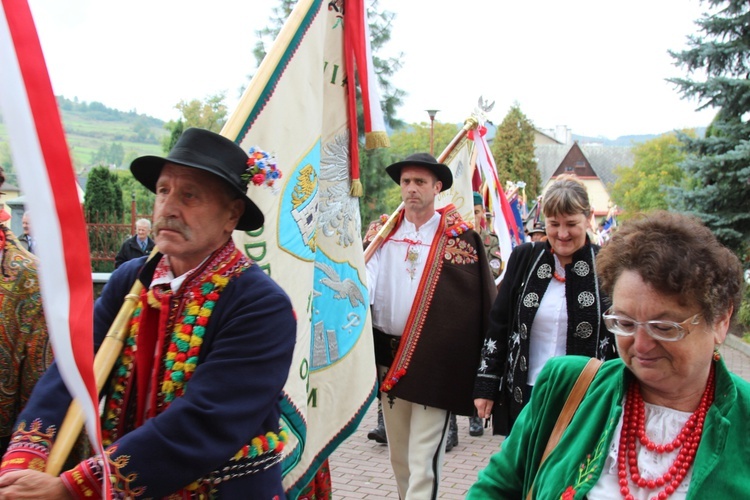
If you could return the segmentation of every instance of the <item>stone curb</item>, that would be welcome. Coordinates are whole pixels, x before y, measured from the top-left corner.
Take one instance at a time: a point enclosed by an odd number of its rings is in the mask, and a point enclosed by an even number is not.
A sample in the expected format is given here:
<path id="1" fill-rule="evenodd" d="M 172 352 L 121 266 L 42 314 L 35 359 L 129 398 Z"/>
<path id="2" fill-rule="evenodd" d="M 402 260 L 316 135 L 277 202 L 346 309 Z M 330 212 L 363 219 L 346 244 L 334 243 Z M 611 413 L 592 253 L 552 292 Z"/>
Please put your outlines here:
<path id="1" fill-rule="evenodd" d="M 748 356 L 750 356 L 750 345 L 746 343 L 734 335 L 732 334 L 728 334 L 725 340 L 725 344 L 734 349 L 739 351 Z"/>

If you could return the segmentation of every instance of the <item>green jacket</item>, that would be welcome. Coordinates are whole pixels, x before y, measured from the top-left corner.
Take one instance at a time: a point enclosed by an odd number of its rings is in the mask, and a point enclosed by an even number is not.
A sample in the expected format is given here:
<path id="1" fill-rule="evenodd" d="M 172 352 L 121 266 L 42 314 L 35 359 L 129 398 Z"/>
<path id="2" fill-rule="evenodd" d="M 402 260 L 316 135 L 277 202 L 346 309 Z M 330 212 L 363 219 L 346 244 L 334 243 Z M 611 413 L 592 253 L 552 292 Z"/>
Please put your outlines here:
<path id="1" fill-rule="evenodd" d="M 511 433 L 501 446 L 501 451 L 492 456 L 487 467 L 479 473 L 478 481 L 469 490 L 466 499 L 523 499 L 534 481 L 533 499 L 559 499 L 569 486 L 576 492 L 572 498 L 583 499 L 599 478 L 621 414 L 624 391 L 632 375 L 619 358 L 603 364 L 566 431 L 537 474 L 538 465 L 552 429 L 570 391 L 588 358 L 576 356 L 565 356 L 551 359 L 540 374 L 529 403 L 521 413 Z M 750 384 L 727 370 L 721 360 L 717 365 L 715 400 L 707 415 L 702 438 L 694 464 L 688 499 L 719 498 L 747 498 L 750 489 Z"/>
<path id="2" fill-rule="evenodd" d="M 497 279 L 500 275 L 504 267 L 504 264 L 502 260 L 501 250 L 499 244 L 499 239 L 497 235 L 486 230 L 481 230 L 479 233 L 483 243 L 488 259 L 493 278 Z"/>

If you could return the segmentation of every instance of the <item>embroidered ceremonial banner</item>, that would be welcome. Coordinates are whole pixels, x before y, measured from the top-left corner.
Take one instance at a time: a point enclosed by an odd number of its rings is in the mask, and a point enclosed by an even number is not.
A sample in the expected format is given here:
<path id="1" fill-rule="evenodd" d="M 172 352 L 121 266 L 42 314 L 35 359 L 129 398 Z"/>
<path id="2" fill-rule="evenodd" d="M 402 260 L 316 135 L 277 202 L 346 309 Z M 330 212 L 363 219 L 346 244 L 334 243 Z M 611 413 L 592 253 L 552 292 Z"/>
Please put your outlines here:
<path id="1" fill-rule="evenodd" d="M 34 214 L 34 238 L 39 244 L 36 251 L 40 260 L 39 273 L 46 322 L 56 361 L 65 384 L 83 408 L 90 439 L 102 453 L 98 413 L 98 402 L 93 365 L 93 291 L 87 234 L 73 169 L 59 114 L 32 16 L 26 0 L 3 0 L 0 12 L 0 101 L 8 130 L 13 158 L 25 197 L 26 208 Z M 104 480 L 106 498 L 110 496 L 109 482 Z"/>
<path id="2" fill-rule="evenodd" d="M 498 180 L 495 162 L 485 137 L 486 129 L 480 127 L 471 134 L 477 150 L 476 164 L 482 175 L 490 195 L 491 207 L 493 214 L 493 229 L 498 238 L 503 262 L 507 263 L 515 243 L 519 243 L 518 230 L 515 226 L 514 219 L 503 189 Z M 506 269 L 504 265 L 502 272 L 495 281 L 499 283 L 504 275 Z"/>
<path id="3" fill-rule="evenodd" d="M 239 143 L 246 150 L 255 147 L 272 154 L 281 177 L 255 179 L 247 193 L 264 211 L 266 223 L 259 231 L 234 234 L 237 245 L 287 291 L 292 299 L 298 318 L 297 346 L 283 401 L 284 419 L 291 437 L 284 463 L 284 482 L 289 498 L 295 498 L 329 454 L 355 430 L 375 396 L 377 386 L 361 236 L 359 200 L 350 195 L 352 150 L 351 119 L 354 114 L 347 102 L 347 84 L 354 81 L 352 62 L 355 55 L 345 56 L 344 44 L 345 23 L 357 22 L 352 12 L 364 12 L 361 0 L 338 2 L 308 0 L 298 3 L 221 134 Z M 365 78 L 366 64 L 357 59 L 359 79 Z M 360 26 L 359 39 L 366 34 L 366 26 Z M 370 94 L 376 84 L 370 80 Z M 371 118 L 380 110 L 370 110 Z"/>
<path id="4" fill-rule="evenodd" d="M 442 192 L 436 197 L 435 208 L 441 208 L 452 203 L 465 221 L 474 223 L 473 198 L 472 182 L 474 167 L 471 162 L 473 143 L 464 136 L 459 143 L 447 156 L 445 163 L 450 169 L 453 175 L 453 184 L 450 189 Z M 478 232 L 480 228 L 475 228 Z"/>

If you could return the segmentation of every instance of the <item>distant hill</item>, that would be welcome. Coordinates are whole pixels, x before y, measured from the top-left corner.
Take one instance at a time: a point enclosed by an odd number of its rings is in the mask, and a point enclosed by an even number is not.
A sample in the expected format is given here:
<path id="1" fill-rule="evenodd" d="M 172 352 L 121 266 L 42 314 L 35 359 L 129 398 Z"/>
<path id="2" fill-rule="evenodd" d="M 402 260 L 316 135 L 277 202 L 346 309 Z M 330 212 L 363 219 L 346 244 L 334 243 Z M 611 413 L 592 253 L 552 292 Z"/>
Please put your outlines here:
<path id="1" fill-rule="evenodd" d="M 645 142 L 656 138 L 664 134 L 672 132 L 673 131 L 666 131 L 661 134 L 647 134 L 629 135 L 621 136 L 615 139 L 610 139 L 603 137 L 594 137 L 572 134 L 572 140 L 581 144 L 598 144 L 606 146 L 617 146 L 626 147 Z M 488 140 L 493 139 L 496 132 L 496 126 L 490 122 L 486 124 L 488 130 L 487 135 Z M 706 127 L 700 127 L 695 129 L 697 135 L 701 137 L 705 135 Z M 463 125 L 461 123 L 459 127 Z"/>
<path id="2" fill-rule="evenodd" d="M 581 144 L 599 144 L 607 146 L 630 146 L 648 141 L 656 138 L 662 135 L 673 131 L 666 131 L 661 134 L 651 134 L 631 135 L 621 136 L 616 139 L 609 139 L 601 137 L 590 137 L 573 134 L 572 136 L 573 140 L 578 142 Z M 700 127 L 695 129 L 696 135 L 702 137 L 705 135 L 706 127 Z"/>
<path id="3" fill-rule="evenodd" d="M 110 108 L 99 102 L 90 103 L 67 99 L 62 96 L 57 96 L 58 104 L 61 112 L 64 129 L 76 172 L 80 175 L 85 175 L 92 167 L 100 164 L 113 165 L 119 168 L 124 168 L 136 157 L 149 154 L 162 155 L 161 141 L 168 133 L 164 128 L 165 121 L 143 114 L 139 114 L 134 111 L 125 112 Z M 9 160 L 8 137 L 5 124 L 0 116 L 0 164 L 7 167 Z"/>

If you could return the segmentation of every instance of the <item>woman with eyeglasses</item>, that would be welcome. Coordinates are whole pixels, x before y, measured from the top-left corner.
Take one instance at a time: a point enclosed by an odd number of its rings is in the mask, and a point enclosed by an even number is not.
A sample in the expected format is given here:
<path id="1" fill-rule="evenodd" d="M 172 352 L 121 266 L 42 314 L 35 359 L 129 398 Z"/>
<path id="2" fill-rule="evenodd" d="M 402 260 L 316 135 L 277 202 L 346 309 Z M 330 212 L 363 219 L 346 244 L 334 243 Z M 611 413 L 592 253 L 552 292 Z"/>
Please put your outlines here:
<path id="1" fill-rule="evenodd" d="M 606 360 L 617 358 L 614 337 L 606 328 L 602 315 L 611 303 L 602 290 L 595 269 L 596 257 L 599 247 L 591 242 L 587 234 L 591 210 L 588 194 L 584 184 L 573 175 L 561 175 L 545 192 L 542 202 L 547 238 L 546 242 L 526 243 L 513 250 L 508 262 L 507 270 L 492 308 L 475 383 L 474 395 L 478 416 L 484 418 L 492 417 L 494 434 L 508 435 L 516 419 L 527 402 L 544 364 L 552 357 L 567 355 L 582 355 Z"/>
<path id="2" fill-rule="evenodd" d="M 597 266 L 602 285 L 614 302 L 603 318 L 616 337 L 620 359 L 603 363 L 558 442 L 540 466 L 540 458 L 557 419 L 587 359 L 575 356 L 551 359 L 538 378 L 531 400 L 510 434 L 468 493 L 467 499 L 524 498 L 531 489 L 533 499 L 741 499 L 750 495 L 750 384 L 727 370 L 718 349 L 725 339 L 733 317 L 740 307 L 743 270 L 737 257 L 719 243 L 710 230 L 694 218 L 669 212 L 656 212 L 623 224 L 598 255 Z"/>

